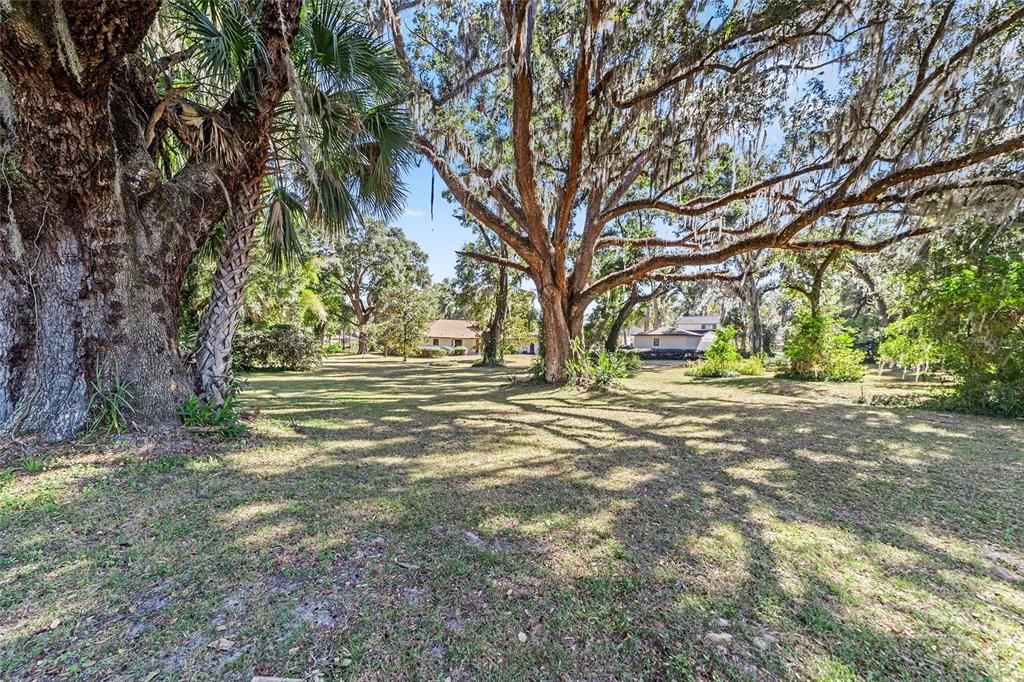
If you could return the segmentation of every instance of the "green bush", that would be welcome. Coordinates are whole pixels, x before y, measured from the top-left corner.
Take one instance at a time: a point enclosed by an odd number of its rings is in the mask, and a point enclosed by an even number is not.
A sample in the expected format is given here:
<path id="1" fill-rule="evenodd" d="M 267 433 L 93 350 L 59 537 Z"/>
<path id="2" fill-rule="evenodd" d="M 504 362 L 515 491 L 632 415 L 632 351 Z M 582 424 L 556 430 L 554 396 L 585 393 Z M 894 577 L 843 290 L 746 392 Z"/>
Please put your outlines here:
<path id="1" fill-rule="evenodd" d="M 705 359 L 694 364 L 686 369 L 686 373 L 692 376 L 700 378 L 711 378 L 734 377 L 740 375 L 739 371 L 728 364 L 717 360 L 709 360 Z"/>
<path id="2" fill-rule="evenodd" d="M 242 369 L 270 369 L 309 370 L 319 366 L 323 358 L 323 349 L 319 340 L 295 325 L 279 324 L 266 329 L 240 332 L 236 338 L 233 351 L 234 360 Z"/>
<path id="3" fill-rule="evenodd" d="M 232 438 L 244 435 L 248 430 L 239 419 L 236 401 L 236 395 L 232 391 L 221 405 L 217 405 L 213 401 L 207 402 L 194 395 L 177 410 L 183 425 L 191 427 L 210 427 L 209 433 L 215 433 L 225 437 Z"/>
<path id="4" fill-rule="evenodd" d="M 724 326 L 715 332 L 715 338 L 706 351 L 704 357 L 705 361 L 725 365 L 741 360 L 741 356 L 735 345 L 734 339 L 736 334 L 736 329 L 730 326 Z"/>
<path id="5" fill-rule="evenodd" d="M 633 372 L 642 368 L 643 361 L 640 355 L 633 351 L 625 350 L 627 351 L 618 351 L 628 372 Z"/>
<path id="6" fill-rule="evenodd" d="M 628 353 L 620 351 L 610 353 L 604 350 L 596 351 L 587 350 L 580 339 L 573 339 L 569 356 L 566 364 L 567 374 L 567 383 L 585 390 L 595 388 L 604 388 L 613 384 L 618 380 L 628 376 L 631 366 L 636 366 L 636 361 L 628 358 Z"/>
<path id="7" fill-rule="evenodd" d="M 981 241 L 984 253 L 951 254 L 933 253 L 930 258 L 941 259 L 932 272 L 917 273 L 909 281 L 922 332 L 935 346 L 935 352 L 955 379 L 953 391 L 936 399 L 943 409 L 1010 417 L 1024 417 L 1024 262 L 1018 237 L 1018 242 Z M 974 234 L 967 233 L 964 238 L 973 240 Z"/>
<path id="8" fill-rule="evenodd" d="M 763 362 L 759 357 L 743 358 L 736 347 L 734 341 L 736 331 L 733 327 L 726 326 L 716 331 L 714 340 L 705 353 L 703 359 L 687 369 L 687 373 L 695 377 L 704 378 L 734 377 L 741 375 L 753 376 L 764 374 Z"/>
<path id="9" fill-rule="evenodd" d="M 113 376 L 106 378 L 100 362 L 97 359 L 95 375 L 90 384 L 91 393 L 87 409 L 93 420 L 89 430 L 93 433 L 103 432 L 107 434 L 115 433 L 119 434 L 129 429 L 129 421 L 135 410 L 133 404 L 136 398 L 132 391 L 131 383 L 122 378 L 115 367 Z"/>
<path id="10" fill-rule="evenodd" d="M 323 353 L 326 355 L 334 355 L 343 353 L 345 349 L 344 349 L 340 343 L 336 342 L 330 342 L 323 347 Z"/>
<path id="11" fill-rule="evenodd" d="M 427 346 L 419 348 L 418 356 L 422 358 L 436 358 L 445 357 L 450 354 L 448 348 L 441 346 Z"/>
<path id="12" fill-rule="evenodd" d="M 735 363 L 735 370 L 740 374 L 746 376 L 759 376 L 765 374 L 765 368 L 762 360 L 758 357 L 750 357 L 739 361 Z"/>
<path id="13" fill-rule="evenodd" d="M 824 315 L 812 315 L 808 309 L 801 309 L 795 316 L 793 329 L 787 338 L 784 347 L 784 352 L 788 360 L 787 377 L 804 380 L 820 380 L 843 382 L 858 381 L 863 378 L 866 370 L 863 364 L 866 353 L 853 347 L 854 338 L 844 329 L 835 318 Z"/>
<path id="14" fill-rule="evenodd" d="M 450 351 L 450 355 L 455 356 L 464 356 L 468 354 L 468 348 L 465 346 L 453 346 Z"/>

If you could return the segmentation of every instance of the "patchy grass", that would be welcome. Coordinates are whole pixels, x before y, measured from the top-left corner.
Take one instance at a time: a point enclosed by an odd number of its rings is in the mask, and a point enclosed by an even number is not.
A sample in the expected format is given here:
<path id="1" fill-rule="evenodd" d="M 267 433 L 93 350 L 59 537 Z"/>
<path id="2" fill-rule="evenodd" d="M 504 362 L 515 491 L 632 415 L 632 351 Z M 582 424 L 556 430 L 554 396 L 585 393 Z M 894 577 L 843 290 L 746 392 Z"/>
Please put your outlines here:
<path id="1" fill-rule="evenodd" d="M 695 381 L 674 364 L 652 364 L 615 391 L 588 394 L 508 381 L 511 369 L 470 369 L 471 358 L 446 365 L 336 355 L 321 372 L 253 375 L 244 404 L 259 411 L 253 438 L 239 443 L 146 455 L 129 448 L 54 453 L 43 467 L 12 465 L 0 478 L 0 679 L 248 679 L 255 674 L 352 679 L 1024 679 L 1024 423 L 857 405 L 860 385 L 803 384 L 766 377 Z M 916 390 L 912 384 L 872 376 L 867 392 Z M 234 643 L 226 652 L 209 646 L 221 637 Z"/>

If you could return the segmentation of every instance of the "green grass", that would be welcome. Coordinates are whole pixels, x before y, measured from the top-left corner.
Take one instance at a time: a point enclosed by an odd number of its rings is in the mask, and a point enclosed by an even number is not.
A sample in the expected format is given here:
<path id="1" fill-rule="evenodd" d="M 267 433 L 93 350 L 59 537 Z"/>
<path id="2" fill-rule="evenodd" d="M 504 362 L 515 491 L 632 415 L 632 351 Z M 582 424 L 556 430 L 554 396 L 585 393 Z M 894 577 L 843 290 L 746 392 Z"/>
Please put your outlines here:
<path id="1" fill-rule="evenodd" d="M 0 478 L 0 679 L 250 679 L 254 674 L 335 679 L 521 680 L 526 679 L 977 679 L 1024 679 L 1024 423 L 855 404 L 862 386 L 809 384 L 762 377 L 697 381 L 672 363 L 652 363 L 618 389 L 593 394 L 508 381 L 512 369 L 470 369 L 471 358 L 445 366 L 338 355 L 319 372 L 252 375 L 242 405 L 256 412 L 252 436 L 238 442 L 65 448 L 47 456 L 45 468 L 12 464 Z M 868 394 L 920 390 L 911 383 L 869 376 Z M 236 644 L 220 653 L 208 645 L 223 636 Z"/>

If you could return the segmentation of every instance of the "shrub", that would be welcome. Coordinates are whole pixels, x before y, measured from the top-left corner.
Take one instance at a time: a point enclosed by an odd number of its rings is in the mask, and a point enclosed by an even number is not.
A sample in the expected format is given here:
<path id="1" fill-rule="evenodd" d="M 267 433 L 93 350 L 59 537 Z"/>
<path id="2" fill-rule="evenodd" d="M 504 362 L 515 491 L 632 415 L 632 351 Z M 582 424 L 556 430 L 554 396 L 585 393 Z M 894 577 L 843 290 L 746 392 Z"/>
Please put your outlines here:
<path id="1" fill-rule="evenodd" d="M 468 354 L 468 348 L 465 346 L 456 346 L 451 348 L 450 355 L 455 356 L 464 356 Z"/>
<path id="2" fill-rule="evenodd" d="M 418 356 L 422 358 L 437 358 L 449 356 L 449 351 L 446 347 L 440 346 L 426 346 L 419 349 Z"/>
<path id="3" fill-rule="evenodd" d="M 768 371 L 784 371 L 788 366 L 788 360 L 785 355 L 770 355 L 767 353 L 759 353 L 754 356 L 760 360 L 763 368 Z"/>
<path id="4" fill-rule="evenodd" d="M 687 368 L 685 373 L 700 378 L 712 378 L 731 377 L 740 376 L 739 372 L 728 365 L 719 361 L 704 360 Z"/>
<path id="5" fill-rule="evenodd" d="M 1019 240 L 1004 244 L 998 239 L 1010 239 L 1004 229 L 1000 238 L 978 239 L 983 252 L 959 255 L 936 253 L 931 258 L 940 260 L 934 273 L 918 273 L 911 281 L 914 305 L 921 319 L 920 329 L 935 345 L 937 354 L 955 379 L 953 391 L 940 400 L 944 409 L 1008 417 L 1024 417 L 1024 261 Z M 973 242 L 976 234 L 963 235 Z"/>
<path id="6" fill-rule="evenodd" d="M 323 350 L 320 341 L 294 325 L 281 324 L 272 326 L 264 330 L 248 331 L 239 334 L 236 338 L 234 346 L 234 361 L 243 369 L 272 369 L 305 370 L 313 369 L 321 364 L 323 357 Z"/>
<path id="7" fill-rule="evenodd" d="M 545 377 L 545 357 L 543 352 L 543 348 L 541 348 L 541 352 L 536 355 L 530 365 L 529 370 L 530 380 L 539 383 L 544 381 Z"/>
<path id="8" fill-rule="evenodd" d="M 715 363 L 726 364 L 737 362 L 741 359 L 741 355 L 735 345 L 734 340 L 736 333 L 736 329 L 730 326 L 725 326 L 715 332 L 715 339 L 709 346 L 706 351 L 704 356 L 706 361 Z"/>
<path id="9" fill-rule="evenodd" d="M 642 357 L 634 351 L 624 350 L 617 352 L 621 356 L 628 372 L 633 372 L 641 369 L 643 362 Z"/>
<path id="10" fill-rule="evenodd" d="M 94 417 L 89 431 L 94 433 L 102 431 L 107 434 L 114 433 L 120 434 L 128 429 L 130 416 L 135 412 L 133 404 L 135 397 L 130 383 L 122 378 L 116 368 L 112 377 L 104 379 L 101 363 L 97 359 L 94 379 L 90 382 L 91 394 L 86 411 Z"/>
<path id="11" fill-rule="evenodd" d="M 334 355 L 343 353 L 344 349 L 340 343 L 336 342 L 330 342 L 323 347 L 323 353 L 326 355 Z"/>
<path id="12" fill-rule="evenodd" d="M 659 348 L 643 348 L 627 351 L 643 360 L 692 360 L 697 358 L 698 354 L 695 350 L 683 349 Z"/>
<path id="13" fill-rule="evenodd" d="M 820 380 L 844 382 L 861 380 L 865 373 L 864 361 L 865 353 L 853 347 L 853 336 L 841 327 L 836 319 L 825 315 L 815 315 L 803 308 L 795 316 L 793 329 L 787 338 L 784 347 L 784 352 L 789 361 L 785 375 L 791 378 L 806 380 Z"/>
<path id="14" fill-rule="evenodd" d="M 566 365 L 567 373 L 567 383 L 584 390 L 595 388 L 604 388 L 613 384 L 619 379 L 625 378 L 630 373 L 630 365 L 636 362 L 627 358 L 627 353 L 620 351 L 610 353 L 604 350 L 596 351 L 588 351 L 580 339 L 574 339 Z"/>
<path id="15" fill-rule="evenodd" d="M 209 427 L 206 432 L 218 434 L 225 437 L 232 438 L 244 435 L 248 430 L 239 418 L 236 402 L 235 388 L 220 406 L 211 401 L 207 402 L 194 395 L 177 410 L 183 425 L 191 427 Z"/>
<path id="16" fill-rule="evenodd" d="M 765 374 L 765 368 L 762 360 L 758 357 L 754 356 L 749 358 L 739 360 L 735 364 L 735 370 L 740 374 L 746 376 L 759 376 Z"/>
<path id="17" fill-rule="evenodd" d="M 742 375 L 760 375 L 764 373 L 764 367 L 760 358 L 754 357 L 743 359 L 734 343 L 736 332 L 734 328 L 726 326 L 717 331 L 715 339 L 705 352 L 704 359 L 687 370 L 690 375 L 702 378 L 731 377 Z"/>

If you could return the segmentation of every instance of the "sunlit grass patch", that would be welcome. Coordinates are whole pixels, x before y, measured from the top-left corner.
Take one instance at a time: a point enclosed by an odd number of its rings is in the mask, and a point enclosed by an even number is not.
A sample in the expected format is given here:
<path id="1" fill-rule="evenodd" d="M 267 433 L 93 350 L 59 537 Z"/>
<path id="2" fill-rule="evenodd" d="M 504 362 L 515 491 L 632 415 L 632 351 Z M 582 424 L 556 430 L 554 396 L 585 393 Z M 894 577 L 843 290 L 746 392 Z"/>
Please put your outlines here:
<path id="1" fill-rule="evenodd" d="M 1024 612 L 1024 424 L 855 405 L 851 387 L 810 386 L 763 377 L 700 383 L 669 366 L 643 371 L 613 392 L 596 394 L 509 383 L 501 372 L 349 356 L 329 360 L 322 372 L 253 375 L 244 405 L 258 411 L 249 439 L 212 452 L 199 450 L 88 452 L 51 458 L 42 471 L 13 470 L 0 476 L 0 677 L 173 678 L 248 680 L 255 674 L 302 676 L 319 669 L 329 679 L 588 679 L 600 674 L 619 679 L 1020 679 L 1024 648 L 1018 616 Z M 224 636 L 237 645 L 220 654 L 207 645 Z M 870 390 L 889 390 L 881 379 Z"/>

